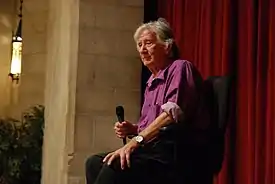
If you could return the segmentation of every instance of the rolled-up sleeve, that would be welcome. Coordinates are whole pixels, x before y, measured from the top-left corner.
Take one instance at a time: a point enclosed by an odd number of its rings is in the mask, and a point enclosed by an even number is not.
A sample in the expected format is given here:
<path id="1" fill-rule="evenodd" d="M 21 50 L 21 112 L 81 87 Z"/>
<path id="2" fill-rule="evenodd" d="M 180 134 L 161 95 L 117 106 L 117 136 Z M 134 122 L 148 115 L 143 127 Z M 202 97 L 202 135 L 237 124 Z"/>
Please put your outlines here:
<path id="1" fill-rule="evenodd" d="M 171 115 L 173 119 L 176 122 L 181 121 L 179 120 L 183 119 L 184 115 L 183 117 L 183 113 L 182 109 L 176 104 L 177 103 L 171 102 L 170 101 L 166 103 L 161 106 L 162 110 Z"/>
<path id="2" fill-rule="evenodd" d="M 194 68 L 190 62 L 186 61 L 187 62 L 181 62 L 173 68 L 172 67 L 171 73 L 168 74 L 167 80 L 167 88 L 166 90 L 164 104 L 161 106 L 162 110 L 171 115 L 175 122 L 180 122 L 185 119 L 189 119 L 193 115 L 199 100 L 198 90 L 196 87 L 196 81 L 201 79 L 200 75 L 194 69 Z"/>

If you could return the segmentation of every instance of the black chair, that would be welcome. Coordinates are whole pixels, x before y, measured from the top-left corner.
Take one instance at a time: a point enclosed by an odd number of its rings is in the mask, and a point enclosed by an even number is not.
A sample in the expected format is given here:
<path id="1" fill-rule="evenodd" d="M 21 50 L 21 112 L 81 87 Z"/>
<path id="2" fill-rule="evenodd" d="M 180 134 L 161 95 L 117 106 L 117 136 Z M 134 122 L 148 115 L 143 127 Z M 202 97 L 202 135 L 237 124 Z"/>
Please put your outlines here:
<path id="1" fill-rule="evenodd" d="M 232 87 L 232 77 L 228 76 L 212 76 L 205 81 L 205 85 L 208 90 L 206 94 L 206 103 L 208 103 L 211 110 L 211 118 L 210 133 L 211 137 L 209 153 L 213 172 L 213 174 L 218 174 L 221 169 L 224 155 L 224 149 L 225 133 L 226 129 L 230 116 L 230 109 L 232 105 L 231 100 L 232 102 L 232 93 L 231 95 Z"/>
<path id="2" fill-rule="evenodd" d="M 229 76 L 212 76 L 204 81 L 203 88 L 203 99 L 205 104 L 210 112 L 211 123 L 208 129 L 204 133 L 208 138 L 206 145 L 198 145 L 200 146 L 190 144 L 185 140 L 184 134 L 192 134 L 188 128 L 183 126 L 184 122 L 180 124 L 172 124 L 161 129 L 160 136 L 175 142 L 175 169 L 173 179 L 173 183 L 182 184 L 212 184 L 214 175 L 218 174 L 221 169 L 224 155 L 224 146 L 225 132 L 229 118 L 230 103 L 232 78 Z"/>

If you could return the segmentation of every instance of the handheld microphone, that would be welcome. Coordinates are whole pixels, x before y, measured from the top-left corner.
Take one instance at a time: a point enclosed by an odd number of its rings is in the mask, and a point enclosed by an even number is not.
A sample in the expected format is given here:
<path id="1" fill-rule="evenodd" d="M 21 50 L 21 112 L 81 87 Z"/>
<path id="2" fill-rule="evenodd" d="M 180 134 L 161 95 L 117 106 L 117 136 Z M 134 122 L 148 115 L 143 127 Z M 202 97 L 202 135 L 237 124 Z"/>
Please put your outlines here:
<path id="1" fill-rule="evenodd" d="M 118 121 L 121 123 L 124 121 L 124 108 L 121 106 L 117 106 L 116 109 L 116 113 Z M 123 143 L 125 146 L 126 142 L 126 138 L 127 137 L 123 138 Z"/>

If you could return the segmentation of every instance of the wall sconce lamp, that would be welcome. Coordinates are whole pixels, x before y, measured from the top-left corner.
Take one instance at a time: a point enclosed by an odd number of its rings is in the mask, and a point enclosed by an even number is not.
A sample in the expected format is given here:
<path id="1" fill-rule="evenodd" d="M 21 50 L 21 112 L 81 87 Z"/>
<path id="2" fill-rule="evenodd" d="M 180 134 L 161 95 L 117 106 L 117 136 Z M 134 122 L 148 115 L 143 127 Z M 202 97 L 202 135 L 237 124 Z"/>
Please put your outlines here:
<path id="1" fill-rule="evenodd" d="M 22 6 L 23 0 L 20 0 L 20 12 L 18 16 L 19 16 L 19 22 L 15 36 L 13 33 L 12 44 L 12 49 L 11 66 L 9 76 L 11 77 L 12 81 L 16 81 L 18 84 L 21 73 L 22 52 Z"/>

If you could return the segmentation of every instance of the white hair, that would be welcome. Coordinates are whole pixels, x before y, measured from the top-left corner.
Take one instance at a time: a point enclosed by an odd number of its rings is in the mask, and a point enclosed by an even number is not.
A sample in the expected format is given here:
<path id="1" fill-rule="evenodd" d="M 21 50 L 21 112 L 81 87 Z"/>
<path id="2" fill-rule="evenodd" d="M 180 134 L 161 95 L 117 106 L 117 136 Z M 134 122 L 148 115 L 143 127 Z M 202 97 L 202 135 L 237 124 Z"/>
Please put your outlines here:
<path id="1" fill-rule="evenodd" d="M 140 36 L 145 30 L 151 31 L 155 33 L 157 38 L 159 42 L 168 46 L 172 47 L 171 54 L 172 57 L 174 57 L 179 54 L 175 52 L 179 52 L 178 51 L 177 47 L 174 42 L 174 38 L 172 30 L 168 22 L 163 18 L 159 18 L 158 20 L 145 23 L 139 26 L 136 30 L 134 34 L 134 39 L 136 43 L 137 43 Z"/>

